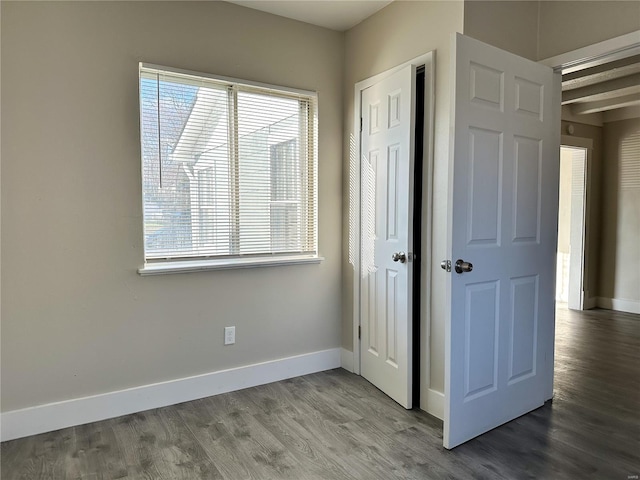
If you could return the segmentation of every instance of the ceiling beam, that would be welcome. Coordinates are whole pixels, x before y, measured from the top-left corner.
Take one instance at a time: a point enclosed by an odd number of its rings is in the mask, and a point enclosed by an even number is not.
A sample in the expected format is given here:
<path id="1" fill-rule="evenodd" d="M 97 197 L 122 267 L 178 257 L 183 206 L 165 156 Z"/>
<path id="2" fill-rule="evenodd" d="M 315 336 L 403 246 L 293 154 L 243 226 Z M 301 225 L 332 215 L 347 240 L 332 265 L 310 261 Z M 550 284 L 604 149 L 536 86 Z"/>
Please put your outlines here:
<path id="1" fill-rule="evenodd" d="M 636 105 L 640 105 L 640 93 L 633 94 L 606 100 L 593 101 L 591 102 L 576 103 L 571 106 L 572 113 L 576 115 L 583 114 L 587 114 L 611 110 L 624 107 Z"/>
<path id="2" fill-rule="evenodd" d="M 579 102 L 601 100 L 612 97 L 631 94 L 632 93 L 640 92 L 640 73 L 635 74 L 575 89 L 562 92 L 562 104 L 567 104 Z"/>
<path id="3" fill-rule="evenodd" d="M 640 73 L 640 62 L 638 62 L 616 68 L 601 71 L 584 75 L 569 79 L 562 78 L 562 90 L 564 91 L 571 90 L 619 78 L 638 73 Z M 601 67 L 594 67 L 594 69 L 599 68 Z M 575 75 L 574 73 L 569 76 Z"/>
<path id="4" fill-rule="evenodd" d="M 635 55 L 633 56 L 610 62 L 570 73 L 562 75 L 562 82 L 569 81 L 596 74 L 627 66 L 633 64 L 640 63 L 640 55 Z"/>

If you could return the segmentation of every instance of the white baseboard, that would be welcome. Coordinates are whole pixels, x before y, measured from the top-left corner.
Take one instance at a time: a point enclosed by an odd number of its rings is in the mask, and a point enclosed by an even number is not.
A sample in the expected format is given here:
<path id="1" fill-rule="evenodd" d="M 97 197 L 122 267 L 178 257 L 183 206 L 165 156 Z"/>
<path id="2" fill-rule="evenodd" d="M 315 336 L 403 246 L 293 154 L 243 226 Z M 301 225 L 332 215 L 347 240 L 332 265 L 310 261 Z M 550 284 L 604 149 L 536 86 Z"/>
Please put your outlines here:
<path id="1" fill-rule="evenodd" d="M 166 406 L 269 383 L 308 374 L 341 367 L 341 348 L 335 348 L 276 360 L 138 387 L 17 410 L 0 413 L 0 440 L 5 441 L 64 428 L 107 419 L 133 413 Z"/>
<path id="2" fill-rule="evenodd" d="M 597 297 L 597 306 L 601 308 L 625 312 L 629 313 L 640 314 L 640 301 L 634 300 L 611 298 L 601 297 Z"/>
<path id="3" fill-rule="evenodd" d="M 349 372 L 353 373 L 354 369 L 354 352 L 350 351 L 343 348 L 341 350 L 341 367 Z"/>
<path id="4" fill-rule="evenodd" d="M 596 307 L 597 307 L 597 302 L 598 298 L 596 297 L 585 296 L 583 304 L 583 309 L 585 310 L 592 309 Z"/>
<path id="5" fill-rule="evenodd" d="M 422 403 L 421 408 L 430 414 L 441 420 L 445 419 L 444 418 L 444 393 L 431 389 L 427 389 L 425 397 L 426 397 L 426 402 Z"/>

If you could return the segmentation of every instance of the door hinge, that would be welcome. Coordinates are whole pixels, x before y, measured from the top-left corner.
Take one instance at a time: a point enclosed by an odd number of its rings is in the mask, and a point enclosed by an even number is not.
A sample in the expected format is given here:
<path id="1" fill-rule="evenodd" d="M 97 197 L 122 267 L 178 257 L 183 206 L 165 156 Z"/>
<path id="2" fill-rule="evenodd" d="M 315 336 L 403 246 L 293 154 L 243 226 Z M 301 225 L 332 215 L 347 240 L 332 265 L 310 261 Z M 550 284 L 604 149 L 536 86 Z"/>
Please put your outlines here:
<path id="1" fill-rule="evenodd" d="M 358 326 L 358 339 L 361 339 L 361 326 Z"/>
<path id="2" fill-rule="evenodd" d="M 364 131 L 363 130 L 363 119 L 361 116 L 360 121 L 360 132 Z"/>

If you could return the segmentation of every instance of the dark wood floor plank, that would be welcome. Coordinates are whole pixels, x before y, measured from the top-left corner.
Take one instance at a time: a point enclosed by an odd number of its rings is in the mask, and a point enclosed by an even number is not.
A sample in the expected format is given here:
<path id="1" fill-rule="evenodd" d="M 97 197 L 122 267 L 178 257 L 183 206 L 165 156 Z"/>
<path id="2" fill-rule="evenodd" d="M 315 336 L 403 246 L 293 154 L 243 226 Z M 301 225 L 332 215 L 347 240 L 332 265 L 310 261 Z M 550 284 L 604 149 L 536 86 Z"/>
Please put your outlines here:
<path id="1" fill-rule="evenodd" d="M 157 479 L 210 479 L 223 478 L 210 461 L 204 450 L 179 416 L 174 408 L 170 407 L 122 417 L 113 427 L 117 439 L 121 446 L 122 457 L 132 478 Z"/>
<path id="2" fill-rule="evenodd" d="M 66 478 L 73 479 L 77 478 L 118 479 L 128 478 L 128 471 L 118 442 L 112 428 L 113 421 L 108 420 L 79 426 L 73 428 L 73 447 L 67 454 L 65 460 L 65 468 Z"/>
<path id="3" fill-rule="evenodd" d="M 319 396 L 328 404 L 340 409 L 343 413 L 347 413 L 352 422 L 365 418 L 375 418 L 377 427 L 389 433 L 398 431 L 413 425 L 417 422 L 426 422 L 428 418 L 417 409 L 413 410 L 398 409 L 397 403 L 385 395 L 381 396 L 380 391 L 367 382 L 350 382 L 348 377 L 341 377 L 333 373 L 322 372 L 314 375 L 305 376 L 304 380 L 310 383 Z M 372 391 L 369 387 L 374 387 Z"/>
<path id="4" fill-rule="evenodd" d="M 283 478 L 302 479 L 306 478 L 294 458 L 272 433 L 266 429 L 251 414 L 240 414 L 227 417 L 223 422 L 232 433 L 232 437 L 237 443 L 237 449 L 245 454 L 244 463 L 253 462 L 258 472 L 258 478 Z"/>
<path id="5" fill-rule="evenodd" d="M 583 312 L 557 311 L 555 399 L 536 410 L 447 452 L 442 446 L 442 422 L 418 410 L 407 411 L 361 377 L 337 369 L 87 425 L 1 443 L 1 478 L 5 480 L 202 479 L 249 480 L 291 479 L 298 480 L 519 479 L 627 479 L 640 474 L 640 316 L 601 310 Z"/>
<path id="6" fill-rule="evenodd" d="M 331 479 L 345 479 L 352 478 L 351 470 L 352 465 L 344 466 L 344 460 L 337 449 L 329 449 L 326 444 L 322 442 L 321 438 L 326 436 L 328 432 L 315 430 L 311 431 L 305 428 L 289 414 L 272 413 L 255 415 L 256 420 L 272 433 L 285 448 L 291 453 L 298 463 L 302 465 L 311 477 Z M 334 426 L 330 428 L 338 428 Z"/>
<path id="7" fill-rule="evenodd" d="M 187 402 L 179 406 L 179 413 L 205 451 L 208 457 L 225 479 L 259 479 L 258 473 L 253 465 L 253 461 L 248 458 L 242 450 L 238 448 L 239 444 L 232 431 L 222 421 L 222 417 L 214 410 L 210 410 L 211 404 L 207 402 Z"/>
<path id="8" fill-rule="evenodd" d="M 202 408 L 190 409 L 184 405 L 179 414 L 191 427 L 194 434 L 212 461 L 223 473 L 223 477 L 231 479 L 240 478 L 262 479 L 267 478 L 304 478 L 304 472 L 300 471 L 293 457 L 277 439 L 277 438 L 255 419 L 253 414 L 259 412 L 244 392 L 234 392 L 232 403 L 213 397 L 210 402 L 203 403 Z M 207 419 L 208 423 L 203 422 L 202 419 Z"/>
<path id="9" fill-rule="evenodd" d="M 0 464 L 2 473 L 1 478 L 6 478 L 10 477 L 16 480 L 26 480 L 39 477 L 39 462 L 35 455 L 35 445 L 39 440 L 41 436 L 36 436 L 28 437 L 21 439 L 2 443 L 1 448 Z"/>

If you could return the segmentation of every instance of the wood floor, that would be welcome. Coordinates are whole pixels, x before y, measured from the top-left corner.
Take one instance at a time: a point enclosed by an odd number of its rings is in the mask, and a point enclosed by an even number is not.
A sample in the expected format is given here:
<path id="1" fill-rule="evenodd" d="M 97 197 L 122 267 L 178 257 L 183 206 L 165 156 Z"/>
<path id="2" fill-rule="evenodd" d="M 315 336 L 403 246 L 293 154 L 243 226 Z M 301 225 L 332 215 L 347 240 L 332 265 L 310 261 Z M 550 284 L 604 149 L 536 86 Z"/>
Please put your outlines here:
<path id="1" fill-rule="evenodd" d="M 296 479 L 542 479 L 637 479 L 640 472 L 640 316 L 600 310 L 579 313 L 559 310 L 557 322 L 555 399 L 547 405 L 448 452 L 442 446 L 442 423 L 423 412 L 404 410 L 361 378 L 339 369 L 209 398 L 3 443 L 1 447 L 1 476 L 2 480 L 25 479 Z"/>

